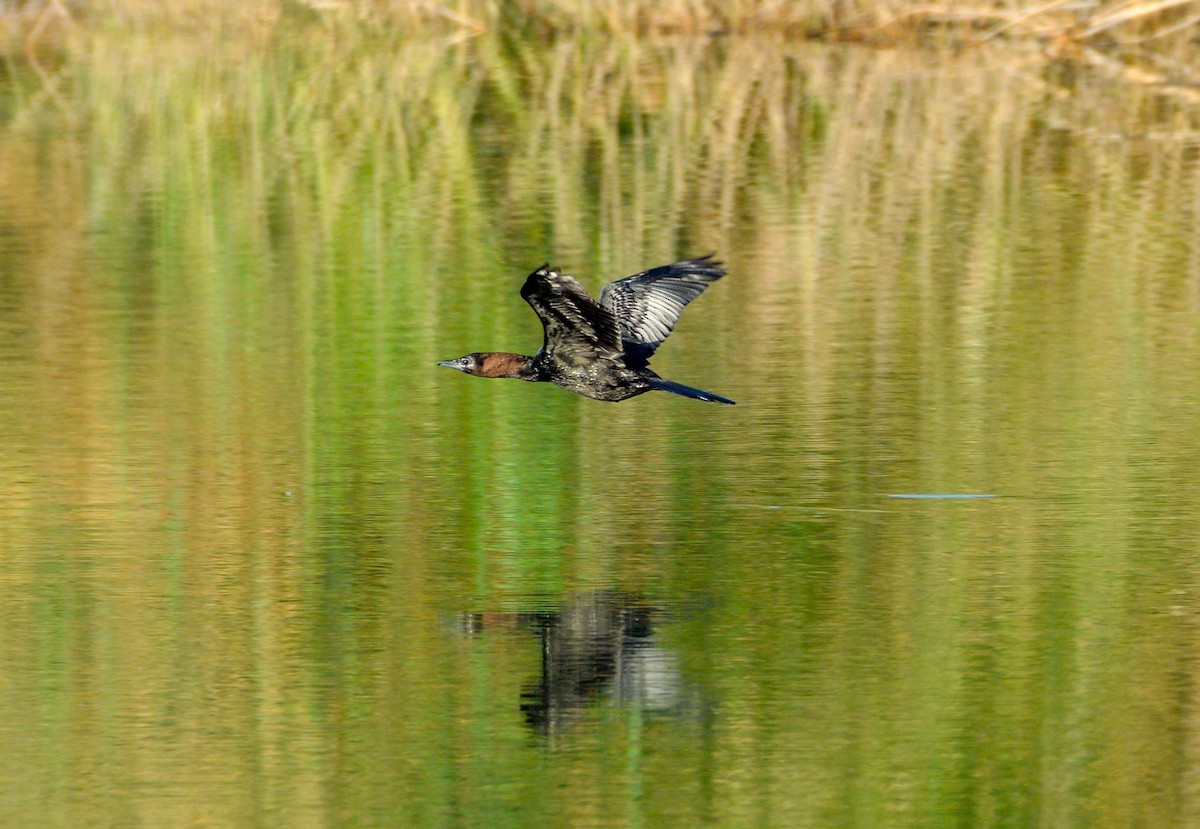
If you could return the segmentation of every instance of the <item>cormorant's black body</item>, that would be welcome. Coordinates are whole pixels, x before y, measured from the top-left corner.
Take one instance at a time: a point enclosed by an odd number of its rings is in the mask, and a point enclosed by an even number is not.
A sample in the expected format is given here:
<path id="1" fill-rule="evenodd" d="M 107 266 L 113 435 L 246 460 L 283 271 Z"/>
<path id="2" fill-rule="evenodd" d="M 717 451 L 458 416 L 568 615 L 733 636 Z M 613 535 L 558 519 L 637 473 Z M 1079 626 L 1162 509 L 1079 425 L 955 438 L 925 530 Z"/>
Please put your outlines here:
<path id="1" fill-rule="evenodd" d="M 671 332 L 685 306 L 703 292 L 707 285 L 725 275 L 724 269 L 710 255 L 654 268 L 604 286 L 598 302 L 592 299 L 577 280 L 545 265 L 530 274 L 520 292 L 537 314 L 545 328 L 543 346 L 534 357 L 498 352 L 469 354 L 455 360 L 442 361 L 438 364 L 483 377 L 509 377 L 537 382 L 549 382 L 586 397 L 606 401 L 619 401 L 656 389 L 701 400 L 732 404 L 731 399 L 662 379 L 647 365 L 650 357 Z"/>

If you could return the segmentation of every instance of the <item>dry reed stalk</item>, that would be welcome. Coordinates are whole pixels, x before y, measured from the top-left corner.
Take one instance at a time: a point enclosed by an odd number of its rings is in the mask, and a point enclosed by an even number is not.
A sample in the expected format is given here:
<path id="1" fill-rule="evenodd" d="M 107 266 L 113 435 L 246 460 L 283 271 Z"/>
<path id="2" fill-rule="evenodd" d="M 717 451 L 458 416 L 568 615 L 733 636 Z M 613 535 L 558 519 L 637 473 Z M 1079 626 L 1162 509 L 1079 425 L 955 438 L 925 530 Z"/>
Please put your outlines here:
<path id="1" fill-rule="evenodd" d="M 80 10 L 78 14 L 138 26 L 161 24 L 189 28 L 217 27 L 226 32 L 244 28 L 275 27 L 280 21 L 306 15 L 381 24 L 393 22 L 438 32 L 450 27 L 474 33 L 514 26 L 542 34 L 589 31 L 644 33 L 650 32 L 709 33 L 776 32 L 812 38 L 861 39 L 884 44 L 924 36 L 931 30 L 968 33 L 986 27 L 985 41 L 1001 37 L 1030 37 L 1085 42 L 1125 29 L 1137 28 L 1138 43 L 1186 38 L 1200 20 L 1200 0 L 1099 0 L 1085 4 L 1064 0 L 1027 4 L 1003 0 L 990 0 L 964 7 L 953 3 L 898 4 L 892 0 L 851 0 L 833 5 L 823 0 L 800 0 L 791 4 L 777 0 L 667 0 L 514 0 L 507 4 L 486 0 L 463 0 L 452 5 L 421 0 L 343 0 L 334 4 L 305 0 L 180 0 L 167 4 L 138 0 L 103 0 Z M 6 16 L 6 26 L 24 32 L 30 50 L 36 46 L 51 18 L 66 13 L 62 0 L 46 0 L 34 15 L 14 11 Z M 1199 10 L 1178 20 L 1178 13 L 1190 7 Z"/>
<path id="2" fill-rule="evenodd" d="M 1105 11 L 1093 17 L 1089 23 L 1080 33 L 1080 38 L 1086 39 L 1118 26 L 1122 25 L 1176 8 L 1189 5 L 1196 5 L 1195 0 L 1157 0 L 1153 2 L 1141 2 L 1117 4 L 1121 7 Z"/>
<path id="3" fill-rule="evenodd" d="M 1012 16 L 1005 23 L 988 33 L 980 42 L 985 42 L 1001 35 L 1033 18 L 1044 15 L 1053 10 L 1072 3 L 1077 0 L 1053 0 L 1043 5 L 1021 11 Z"/>
<path id="4" fill-rule="evenodd" d="M 1125 38 L 1122 45 L 1135 45 L 1169 37 L 1176 34 L 1192 29 L 1200 29 L 1200 12 L 1185 18 L 1179 22 L 1165 27 L 1161 29 L 1139 37 Z"/>

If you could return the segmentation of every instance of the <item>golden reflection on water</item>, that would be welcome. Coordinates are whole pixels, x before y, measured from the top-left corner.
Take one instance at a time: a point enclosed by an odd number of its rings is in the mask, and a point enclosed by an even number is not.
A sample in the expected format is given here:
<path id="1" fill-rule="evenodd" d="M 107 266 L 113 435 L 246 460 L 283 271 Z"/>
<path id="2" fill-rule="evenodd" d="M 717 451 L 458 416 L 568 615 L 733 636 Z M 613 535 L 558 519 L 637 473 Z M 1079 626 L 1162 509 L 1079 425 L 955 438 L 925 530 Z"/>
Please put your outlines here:
<path id="1" fill-rule="evenodd" d="M 263 41 L 96 37 L 60 58 L 57 98 L 18 71 L 0 132 L 0 584 L 1 823 L 15 825 L 700 825 L 1182 825 L 1196 819 L 1195 654 L 1200 278 L 1200 189 L 1193 109 L 1007 51 L 948 55 L 817 47 L 751 39 L 562 41 L 511 48 L 490 35 L 450 46 L 357 29 L 295 27 Z M 612 407 L 540 387 L 451 376 L 433 362 L 474 348 L 535 349 L 541 330 L 516 293 L 525 273 L 549 257 L 596 288 L 608 278 L 715 249 L 731 273 L 689 311 L 654 363 L 664 375 L 730 394 L 735 410 L 653 395 Z M 888 494 L 997 493 L 986 502 L 897 501 Z M 469 635 L 471 618 L 501 624 L 499 634 Z"/>

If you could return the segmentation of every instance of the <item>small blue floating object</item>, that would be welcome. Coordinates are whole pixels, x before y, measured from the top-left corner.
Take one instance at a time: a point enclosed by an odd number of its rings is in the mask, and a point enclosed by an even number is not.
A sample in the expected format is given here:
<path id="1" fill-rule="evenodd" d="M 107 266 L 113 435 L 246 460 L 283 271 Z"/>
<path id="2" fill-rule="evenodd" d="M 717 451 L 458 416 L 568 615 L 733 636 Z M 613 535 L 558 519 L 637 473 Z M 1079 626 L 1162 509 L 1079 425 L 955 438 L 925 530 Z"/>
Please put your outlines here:
<path id="1" fill-rule="evenodd" d="M 960 493 L 906 493 L 902 494 L 890 494 L 885 497 L 895 499 L 938 500 L 957 500 L 988 499 L 1000 497 L 996 494 Z"/>

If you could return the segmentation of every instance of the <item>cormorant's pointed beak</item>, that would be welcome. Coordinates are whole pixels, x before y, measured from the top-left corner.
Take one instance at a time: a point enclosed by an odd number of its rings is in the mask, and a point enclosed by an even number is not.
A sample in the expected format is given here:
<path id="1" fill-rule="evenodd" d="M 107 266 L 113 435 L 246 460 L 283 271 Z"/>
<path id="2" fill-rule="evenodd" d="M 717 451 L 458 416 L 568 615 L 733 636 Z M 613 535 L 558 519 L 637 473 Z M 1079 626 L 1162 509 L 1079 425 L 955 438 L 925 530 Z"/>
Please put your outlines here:
<path id="1" fill-rule="evenodd" d="M 462 371 L 467 371 L 468 367 L 466 358 L 458 358 L 456 359 L 439 361 L 437 365 Z"/>

